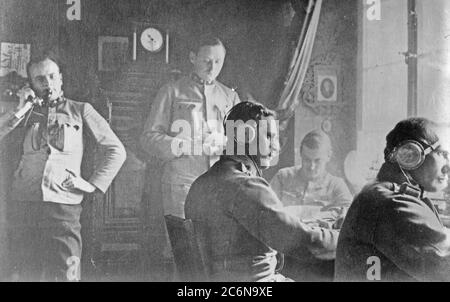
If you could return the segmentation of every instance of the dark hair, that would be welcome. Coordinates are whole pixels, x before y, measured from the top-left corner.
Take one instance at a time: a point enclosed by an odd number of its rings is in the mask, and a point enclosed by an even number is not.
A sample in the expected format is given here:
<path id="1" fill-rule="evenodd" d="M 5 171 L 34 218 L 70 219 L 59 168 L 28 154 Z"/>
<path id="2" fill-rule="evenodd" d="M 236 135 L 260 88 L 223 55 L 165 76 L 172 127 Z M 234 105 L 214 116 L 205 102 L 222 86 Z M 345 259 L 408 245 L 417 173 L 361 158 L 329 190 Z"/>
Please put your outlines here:
<path id="1" fill-rule="evenodd" d="M 437 124 L 425 118 L 416 117 L 403 120 L 396 124 L 393 130 L 390 131 L 386 137 L 386 146 L 384 150 L 384 157 L 387 162 L 388 157 L 392 150 L 405 140 L 413 140 L 417 141 L 424 147 L 426 147 L 422 142 L 423 139 L 431 145 L 437 142 L 439 138 L 435 131 L 437 128 Z"/>
<path id="2" fill-rule="evenodd" d="M 227 133 L 227 122 L 229 121 L 240 124 L 241 120 L 246 125 L 248 121 L 252 124 L 252 120 L 257 124 L 253 126 L 249 125 L 258 132 L 259 130 L 259 122 L 262 118 L 272 116 L 276 116 L 275 112 L 269 109 L 263 105 L 256 102 L 250 101 L 246 101 L 237 104 L 231 108 L 224 120 L 223 126 L 225 135 L 228 137 L 227 152 L 229 152 L 229 143 L 233 141 L 234 147 L 234 154 L 238 154 L 238 146 L 236 138 L 233 133 Z M 250 146 L 246 142 L 245 147 L 245 154 L 250 155 Z M 234 124 L 234 130 L 238 129 L 239 125 Z M 257 139 L 259 139 L 259 135 L 256 135 Z"/>
<path id="3" fill-rule="evenodd" d="M 307 133 L 301 142 L 300 147 L 300 152 L 304 146 L 305 146 L 311 149 L 317 149 L 322 146 L 326 146 L 331 152 L 331 142 L 329 137 L 324 131 L 320 130 L 314 130 L 308 133 Z"/>
<path id="4" fill-rule="evenodd" d="M 195 39 L 193 39 L 189 47 L 192 52 L 196 54 L 199 52 L 201 47 L 206 46 L 222 46 L 226 54 L 226 49 L 224 45 L 221 40 L 217 37 L 213 35 L 209 34 L 204 34 L 206 35 L 201 35 L 199 36 Z"/>
<path id="5" fill-rule="evenodd" d="M 28 63 L 26 67 L 27 75 L 30 81 L 31 81 L 30 74 L 30 70 L 31 66 L 39 63 L 48 59 L 52 61 L 57 64 L 58 67 L 60 72 L 62 73 L 62 65 L 60 60 L 57 54 L 51 50 L 44 50 L 33 55 Z"/>
<path id="6" fill-rule="evenodd" d="M 252 101 L 244 101 L 246 102 L 241 102 L 232 107 L 228 113 L 224 120 L 224 125 L 226 121 L 235 121 L 242 120 L 244 123 L 251 120 L 258 121 L 264 117 L 271 116 L 275 116 L 275 112 L 269 109 L 263 105 L 259 103 Z"/>

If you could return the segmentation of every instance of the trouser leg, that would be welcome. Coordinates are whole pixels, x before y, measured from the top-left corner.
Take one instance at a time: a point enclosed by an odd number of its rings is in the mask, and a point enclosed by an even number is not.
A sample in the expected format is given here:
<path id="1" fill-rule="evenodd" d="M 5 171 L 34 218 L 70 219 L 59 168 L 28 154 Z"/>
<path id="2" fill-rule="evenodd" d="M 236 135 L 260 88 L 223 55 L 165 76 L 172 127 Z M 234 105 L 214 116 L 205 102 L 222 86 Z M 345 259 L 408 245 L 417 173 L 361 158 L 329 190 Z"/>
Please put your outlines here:
<path id="1" fill-rule="evenodd" d="M 43 218 L 39 225 L 43 235 L 44 250 L 43 254 L 44 272 L 45 280 L 50 281 L 79 281 L 81 276 L 81 251 L 82 247 L 80 218 L 81 212 L 81 205 L 68 205 L 52 203 L 45 203 L 43 213 Z"/>
<path id="2" fill-rule="evenodd" d="M 9 275 L 11 281 L 40 281 L 42 274 L 42 262 L 40 259 L 42 252 L 42 240 L 38 225 L 41 215 L 41 204 L 34 202 L 13 201 L 9 206 L 7 220 L 8 218 L 9 262 Z"/>

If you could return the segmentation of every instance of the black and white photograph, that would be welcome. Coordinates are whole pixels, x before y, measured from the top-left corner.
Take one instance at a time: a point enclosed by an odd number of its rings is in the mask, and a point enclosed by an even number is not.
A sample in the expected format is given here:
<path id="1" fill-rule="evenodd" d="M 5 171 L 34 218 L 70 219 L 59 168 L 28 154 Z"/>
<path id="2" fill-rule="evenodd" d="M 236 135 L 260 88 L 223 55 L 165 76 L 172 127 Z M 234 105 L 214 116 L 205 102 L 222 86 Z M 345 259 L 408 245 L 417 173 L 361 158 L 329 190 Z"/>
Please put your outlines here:
<path id="1" fill-rule="evenodd" d="M 0 282 L 139 282 L 172 284 L 167 297 L 209 299 L 221 296 L 278 296 L 276 282 L 288 282 L 293 290 L 299 283 L 400 282 L 450 282 L 450 273 L 450 0 L 4 0 L 0 0 Z"/>

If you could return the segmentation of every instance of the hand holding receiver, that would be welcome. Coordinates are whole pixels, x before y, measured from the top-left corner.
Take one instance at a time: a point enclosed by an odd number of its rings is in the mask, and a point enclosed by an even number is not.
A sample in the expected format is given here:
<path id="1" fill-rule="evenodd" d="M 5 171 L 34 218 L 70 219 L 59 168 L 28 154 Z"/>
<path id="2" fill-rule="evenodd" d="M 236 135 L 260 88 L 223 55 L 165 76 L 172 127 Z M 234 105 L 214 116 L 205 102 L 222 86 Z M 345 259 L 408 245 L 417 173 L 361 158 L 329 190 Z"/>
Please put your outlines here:
<path id="1" fill-rule="evenodd" d="M 16 128 L 21 122 L 25 116 L 39 101 L 36 97 L 34 92 L 29 86 L 25 86 L 16 93 L 19 98 L 19 104 L 15 111 L 12 111 L 3 115 L 0 119 L 0 140 L 2 140 L 5 136 Z"/>
<path id="2" fill-rule="evenodd" d="M 16 92 L 16 94 L 19 98 L 19 104 L 17 108 L 18 110 L 24 107 L 25 103 L 30 100 L 32 100 L 36 98 L 35 92 L 27 85 L 27 86 L 22 87 L 21 89 Z"/>
<path id="3" fill-rule="evenodd" d="M 35 105 L 41 105 L 43 101 L 41 98 L 36 97 L 35 93 L 34 92 L 30 87 L 26 86 L 25 86 L 16 93 L 16 94 L 19 98 L 19 104 L 17 108 L 17 110 L 14 114 L 14 115 L 17 120 L 21 120 Z"/>

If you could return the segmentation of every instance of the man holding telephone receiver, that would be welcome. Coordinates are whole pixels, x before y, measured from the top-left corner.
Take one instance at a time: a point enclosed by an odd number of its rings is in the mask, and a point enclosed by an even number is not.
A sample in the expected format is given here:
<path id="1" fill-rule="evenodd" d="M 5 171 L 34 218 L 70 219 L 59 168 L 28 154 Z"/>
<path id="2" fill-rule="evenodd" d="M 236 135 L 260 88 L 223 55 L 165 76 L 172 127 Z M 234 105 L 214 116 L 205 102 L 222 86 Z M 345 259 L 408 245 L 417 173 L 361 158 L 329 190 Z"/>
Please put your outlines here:
<path id="1" fill-rule="evenodd" d="M 70 100 L 64 96 L 62 88 L 63 81 L 61 71 L 56 59 L 51 53 L 45 53 L 32 59 L 26 68 L 31 86 L 22 88 L 17 94 L 20 98 L 19 107 L 6 127 L 21 126 L 13 131 L 23 135 L 22 141 L 23 151 L 19 164 L 14 174 L 14 178 L 10 194 L 9 233 L 11 256 L 11 279 L 18 281 L 76 281 L 80 279 L 81 238 L 80 231 L 81 202 L 85 193 L 92 193 L 97 190 L 105 192 L 118 172 L 125 160 L 126 154 L 124 147 L 105 120 L 95 110 L 89 103 Z M 86 142 L 86 135 L 90 136 L 103 151 L 90 178 L 86 180 L 80 176 L 84 146 Z"/>

